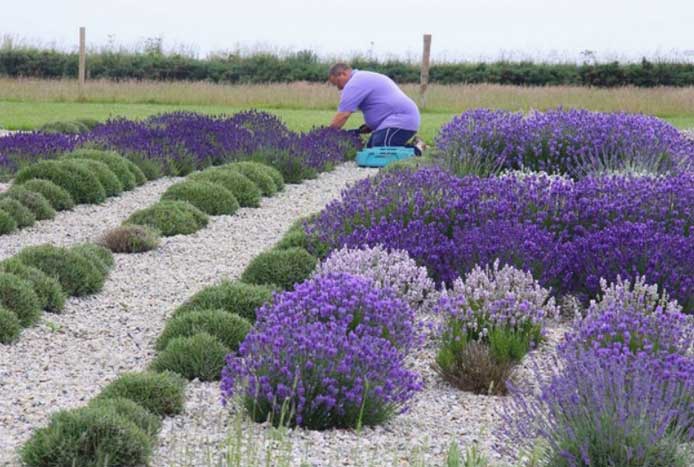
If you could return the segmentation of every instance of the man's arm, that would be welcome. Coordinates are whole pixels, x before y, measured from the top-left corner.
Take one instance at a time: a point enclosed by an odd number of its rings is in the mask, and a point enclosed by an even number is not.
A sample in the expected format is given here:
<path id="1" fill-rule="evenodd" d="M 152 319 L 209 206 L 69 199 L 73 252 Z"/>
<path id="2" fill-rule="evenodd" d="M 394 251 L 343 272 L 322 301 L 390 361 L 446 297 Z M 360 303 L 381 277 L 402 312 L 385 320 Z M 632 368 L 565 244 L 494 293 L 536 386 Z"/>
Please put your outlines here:
<path id="1" fill-rule="evenodd" d="M 332 121 L 330 125 L 331 128 L 341 129 L 345 124 L 349 118 L 351 116 L 352 112 L 337 112 Z"/>

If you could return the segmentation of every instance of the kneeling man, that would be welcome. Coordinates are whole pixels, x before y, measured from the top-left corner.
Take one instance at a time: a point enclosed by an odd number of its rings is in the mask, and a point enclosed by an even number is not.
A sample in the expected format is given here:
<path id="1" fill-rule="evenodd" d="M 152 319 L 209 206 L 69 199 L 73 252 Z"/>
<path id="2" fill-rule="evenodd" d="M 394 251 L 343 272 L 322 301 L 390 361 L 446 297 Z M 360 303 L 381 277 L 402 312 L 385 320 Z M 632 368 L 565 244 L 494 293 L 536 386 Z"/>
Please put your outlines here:
<path id="1" fill-rule="evenodd" d="M 416 104 L 388 76 L 374 72 L 355 70 L 343 63 L 337 63 L 330 68 L 328 80 L 342 92 L 338 110 L 330 125 L 334 128 L 342 128 L 354 111 L 361 110 L 366 123 L 360 129 L 360 133 L 372 133 L 366 147 L 385 146 L 405 146 L 414 148 L 416 154 L 420 155 L 425 146 L 422 140 L 415 136 L 420 124 L 420 115 Z M 407 143 L 415 137 L 411 144 Z"/>

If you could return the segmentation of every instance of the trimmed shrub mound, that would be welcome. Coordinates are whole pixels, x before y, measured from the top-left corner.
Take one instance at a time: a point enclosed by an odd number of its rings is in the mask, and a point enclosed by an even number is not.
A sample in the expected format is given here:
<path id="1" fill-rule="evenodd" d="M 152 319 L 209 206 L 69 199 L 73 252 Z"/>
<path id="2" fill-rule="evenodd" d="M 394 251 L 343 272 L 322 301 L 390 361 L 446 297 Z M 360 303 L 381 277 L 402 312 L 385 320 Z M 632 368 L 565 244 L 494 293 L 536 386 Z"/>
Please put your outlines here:
<path id="1" fill-rule="evenodd" d="M 141 172 L 132 162 L 120 156 L 115 151 L 106 151 L 94 149 L 77 149 L 63 157 L 68 158 L 85 159 L 98 161 L 107 165 L 110 169 L 118 178 L 124 190 L 128 191 L 133 189 L 138 183 L 134 170 Z M 143 182 L 145 177 L 142 173 Z"/>
<path id="2" fill-rule="evenodd" d="M 111 251 L 104 247 L 94 244 L 87 243 L 74 246 L 70 250 L 84 257 L 97 267 L 102 274 L 106 275 L 113 266 L 114 264 L 114 259 Z"/>
<path id="3" fill-rule="evenodd" d="M 39 319 L 41 312 L 40 302 L 30 283 L 15 275 L 4 272 L 0 274 L 0 305 L 15 314 L 24 328 L 32 325 Z"/>
<path id="4" fill-rule="evenodd" d="M 50 180 L 38 179 L 31 179 L 20 185 L 13 185 L 12 189 L 22 187 L 33 192 L 39 193 L 47 199 L 53 209 L 60 211 L 72 209 L 75 203 L 72 197 L 68 191 L 52 182 Z"/>
<path id="5" fill-rule="evenodd" d="M 265 173 L 270 176 L 275 184 L 278 192 L 283 191 L 285 186 L 284 179 L 280 171 L 273 167 L 269 165 L 257 162 L 251 161 L 244 161 L 241 163 L 248 164 L 252 164 L 258 167 Z"/>
<path id="6" fill-rule="evenodd" d="M 86 126 L 76 121 L 57 121 L 55 122 L 49 122 L 39 127 L 38 131 L 46 133 L 80 134 L 87 130 Z"/>
<path id="7" fill-rule="evenodd" d="M 85 203 L 90 204 L 103 202 L 106 198 L 106 194 L 102 185 L 94 175 L 80 164 L 68 160 L 66 161 L 41 161 L 20 170 L 15 177 L 15 183 L 20 184 L 33 179 L 41 179 L 48 180 L 65 189 L 71 196 L 75 203 Z"/>
<path id="8" fill-rule="evenodd" d="M 107 190 L 102 183 L 100 179 L 101 170 L 97 169 L 88 161 L 77 159 L 68 159 L 59 161 L 67 170 L 78 175 L 82 184 L 81 188 L 83 192 L 82 200 L 80 202 L 80 197 L 73 194 L 73 198 L 79 203 L 90 204 L 97 204 L 103 202 L 108 196 Z M 109 171 L 114 178 L 116 176 Z"/>
<path id="9" fill-rule="evenodd" d="M 127 398 L 131 400 L 158 416 L 174 415 L 182 412 L 185 398 L 185 380 L 176 374 L 168 372 L 156 372 L 147 371 L 127 373 L 122 375 L 103 389 L 97 399 Z"/>
<path id="10" fill-rule="evenodd" d="M 301 228 L 290 228 L 279 241 L 275 244 L 274 249 L 282 250 L 299 247 L 305 249 L 308 245 L 307 237 L 305 231 Z"/>
<path id="11" fill-rule="evenodd" d="M 309 277 L 317 265 L 317 259 L 306 250 L 302 248 L 292 248 L 284 250 L 272 250 L 262 253 L 254 258 L 244 271 L 241 277 L 242 282 L 257 284 L 274 284 L 286 290 L 291 289 L 295 284 L 303 281 Z"/>
<path id="12" fill-rule="evenodd" d="M 80 118 L 73 121 L 83 125 L 89 130 L 90 130 L 101 124 L 101 122 L 95 119 L 89 118 Z"/>
<path id="13" fill-rule="evenodd" d="M 161 232 L 162 236 L 185 235 L 193 233 L 205 227 L 208 222 L 208 218 L 206 214 L 194 206 L 187 202 L 179 201 L 161 201 L 149 207 L 135 212 L 124 223 L 146 225 L 154 228 Z"/>
<path id="14" fill-rule="evenodd" d="M 226 166 L 216 168 L 211 168 L 198 173 L 193 174 L 188 177 L 190 180 L 201 181 L 205 181 L 220 185 L 233 193 L 241 207 L 258 207 L 262 196 L 260 189 L 248 178 L 239 172 Z"/>
<path id="15" fill-rule="evenodd" d="M 17 340 L 21 333 L 22 326 L 16 314 L 6 308 L 0 307 L 0 344 L 10 344 Z"/>
<path id="16" fill-rule="evenodd" d="M 105 163 L 89 159 L 68 159 L 66 160 L 85 168 L 94 175 L 102 186 L 107 197 L 115 196 L 123 192 L 123 186 L 119 179 L 113 171 Z"/>
<path id="17" fill-rule="evenodd" d="M 239 281 L 224 281 L 217 285 L 206 288 L 195 294 L 175 311 L 174 318 L 192 311 L 217 310 L 224 310 L 238 315 L 251 322 L 255 321 L 256 309 L 271 301 L 274 287 L 266 285 L 247 284 Z"/>
<path id="18" fill-rule="evenodd" d="M 315 179 L 318 175 L 318 170 L 307 165 L 307 161 L 288 151 L 281 149 L 269 149 L 256 151 L 251 157 L 251 160 L 276 168 L 281 174 L 285 183 L 292 184 L 298 184 L 308 179 Z"/>
<path id="19" fill-rule="evenodd" d="M 24 264 L 16 258 L 10 258 L 0 264 L 0 270 L 8 273 L 13 274 L 30 283 L 39 300 L 40 307 L 45 310 L 51 312 L 58 313 L 63 310 L 66 296 L 59 282 L 35 267 L 31 267 Z"/>
<path id="20" fill-rule="evenodd" d="M 49 202 L 41 193 L 29 190 L 21 185 L 15 185 L 7 192 L 7 196 L 19 202 L 24 206 L 29 209 L 34 216 L 36 220 L 41 220 L 54 219 L 56 212 Z"/>
<path id="21" fill-rule="evenodd" d="M 189 337 L 177 337 L 170 340 L 164 351 L 158 354 L 152 364 L 152 368 L 156 371 L 171 371 L 179 374 L 190 380 L 197 379 L 201 381 L 215 381 L 220 379 L 226 356 L 230 351 L 217 338 L 205 333 L 199 333 Z"/>
<path id="22" fill-rule="evenodd" d="M 227 166 L 235 169 L 255 183 L 258 188 L 260 189 L 263 196 L 271 196 L 277 192 L 278 188 L 269 173 L 263 170 L 264 164 L 248 161 L 250 162 L 235 162 Z"/>
<path id="23" fill-rule="evenodd" d="M 29 209 L 24 206 L 18 201 L 9 197 L 0 198 L 0 209 L 8 213 L 13 218 L 16 223 L 18 228 L 29 227 L 35 223 L 36 219 Z"/>
<path id="24" fill-rule="evenodd" d="M 0 209 L 0 235 L 7 234 L 13 232 L 18 228 L 16 222 L 12 216 L 4 210 Z"/>
<path id="25" fill-rule="evenodd" d="M 132 400 L 125 398 L 113 398 L 109 399 L 94 399 L 88 406 L 92 407 L 110 409 L 134 423 L 135 425 L 152 438 L 158 433 L 161 427 L 161 423 L 160 418 Z"/>
<path id="26" fill-rule="evenodd" d="M 189 337 L 201 333 L 206 333 L 216 338 L 230 351 L 236 351 L 241 341 L 245 338 L 251 327 L 250 321 L 234 313 L 230 313 L 224 310 L 211 310 L 194 311 L 177 316 L 168 321 L 165 328 L 156 343 L 156 349 L 160 351 L 164 350 L 172 339 L 180 337 Z"/>
<path id="27" fill-rule="evenodd" d="M 144 184 L 147 181 L 156 180 L 162 176 L 162 169 L 159 163 L 153 160 L 145 159 L 144 158 L 129 154 L 128 158 L 138 169 L 139 173 L 135 174 L 138 179 L 138 185 Z M 144 179 L 143 181 L 140 176 L 141 174 Z"/>
<path id="28" fill-rule="evenodd" d="M 186 201 L 207 214 L 212 215 L 230 215 L 235 213 L 240 208 L 239 203 L 230 191 L 219 185 L 204 181 L 199 180 L 197 181 L 184 181 L 170 186 L 162 196 L 162 200 L 181 201 Z"/>
<path id="29" fill-rule="evenodd" d="M 32 437 L 21 449 L 20 453 L 22 460 L 26 465 L 39 467 L 56 466 L 69 466 L 102 467 L 106 465 L 115 466 L 137 466 L 147 464 L 151 451 L 151 438 L 127 418 L 112 407 L 86 407 L 73 410 L 59 412 L 52 416 L 49 425 L 36 431 Z"/>
<path id="30" fill-rule="evenodd" d="M 56 278 L 66 293 L 71 296 L 81 296 L 98 292 L 103 286 L 105 279 L 104 275 L 97 266 L 83 256 L 69 249 L 46 245 L 26 247 L 15 256 L 18 260 L 27 265 L 37 268 L 51 277 Z"/>
<path id="31" fill-rule="evenodd" d="M 159 245 L 159 235 L 157 231 L 145 225 L 123 225 L 110 230 L 100 239 L 99 243 L 110 250 L 115 253 L 138 253 L 153 250 Z"/>

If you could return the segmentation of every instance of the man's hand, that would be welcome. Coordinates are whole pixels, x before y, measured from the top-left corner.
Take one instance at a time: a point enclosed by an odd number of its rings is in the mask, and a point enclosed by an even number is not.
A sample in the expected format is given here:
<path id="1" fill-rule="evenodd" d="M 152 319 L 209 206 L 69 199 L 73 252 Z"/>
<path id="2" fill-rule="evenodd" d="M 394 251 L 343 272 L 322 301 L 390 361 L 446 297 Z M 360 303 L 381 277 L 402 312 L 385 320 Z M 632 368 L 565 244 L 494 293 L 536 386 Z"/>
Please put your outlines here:
<path id="1" fill-rule="evenodd" d="M 351 112 L 338 112 L 334 117 L 330 125 L 331 128 L 341 129 L 345 124 L 351 115 Z"/>
<path id="2" fill-rule="evenodd" d="M 372 129 L 367 126 L 366 124 L 362 124 L 358 129 L 358 133 L 361 134 L 368 134 L 372 132 Z"/>

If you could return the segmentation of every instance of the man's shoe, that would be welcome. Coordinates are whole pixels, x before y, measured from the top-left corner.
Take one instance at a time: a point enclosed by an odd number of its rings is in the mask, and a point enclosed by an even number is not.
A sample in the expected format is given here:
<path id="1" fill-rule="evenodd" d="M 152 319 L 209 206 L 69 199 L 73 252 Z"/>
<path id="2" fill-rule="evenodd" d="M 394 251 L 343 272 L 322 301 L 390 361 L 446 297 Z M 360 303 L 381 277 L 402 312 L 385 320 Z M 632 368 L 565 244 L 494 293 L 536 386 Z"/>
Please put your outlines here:
<path id="1" fill-rule="evenodd" d="M 413 142 L 413 146 L 419 150 L 420 154 L 422 154 L 429 147 L 420 137 L 416 136 L 415 137 Z"/>

